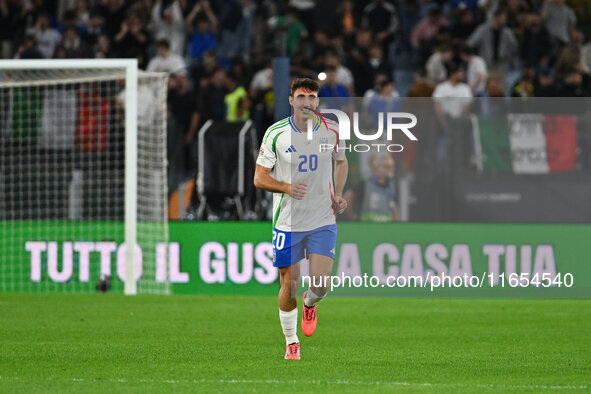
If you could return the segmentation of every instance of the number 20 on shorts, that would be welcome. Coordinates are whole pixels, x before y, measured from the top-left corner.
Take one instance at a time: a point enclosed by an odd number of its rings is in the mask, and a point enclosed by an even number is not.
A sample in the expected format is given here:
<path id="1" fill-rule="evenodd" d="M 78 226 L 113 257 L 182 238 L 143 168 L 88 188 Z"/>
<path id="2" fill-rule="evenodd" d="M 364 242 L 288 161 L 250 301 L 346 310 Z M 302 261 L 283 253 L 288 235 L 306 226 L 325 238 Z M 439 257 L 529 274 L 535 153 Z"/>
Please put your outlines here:
<path id="1" fill-rule="evenodd" d="M 283 248 L 285 244 L 285 238 L 286 238 L 285 234 L 281 232 L 273 231 L 273 243 L 276 249 L 279 250 L 283 249 Z"/>

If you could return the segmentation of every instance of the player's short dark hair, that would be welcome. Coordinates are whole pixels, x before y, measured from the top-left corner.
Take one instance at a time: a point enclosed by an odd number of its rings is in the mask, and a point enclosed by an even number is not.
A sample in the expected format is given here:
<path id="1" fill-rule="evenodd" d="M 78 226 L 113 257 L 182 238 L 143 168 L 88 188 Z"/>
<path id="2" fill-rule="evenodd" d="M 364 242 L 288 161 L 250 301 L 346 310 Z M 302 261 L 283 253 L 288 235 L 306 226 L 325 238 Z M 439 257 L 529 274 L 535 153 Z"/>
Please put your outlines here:
<path id="1" fill-rule="evenodd" d="M 290 96 L 294 96 L 293 95 L 297 89 L 303 89 L 308 90 L 314 92 L 318 92 L 320 88 L 318 83 L 315 81 L 309 78 L 296 78 L 292 83 L 290 89 Z"/>

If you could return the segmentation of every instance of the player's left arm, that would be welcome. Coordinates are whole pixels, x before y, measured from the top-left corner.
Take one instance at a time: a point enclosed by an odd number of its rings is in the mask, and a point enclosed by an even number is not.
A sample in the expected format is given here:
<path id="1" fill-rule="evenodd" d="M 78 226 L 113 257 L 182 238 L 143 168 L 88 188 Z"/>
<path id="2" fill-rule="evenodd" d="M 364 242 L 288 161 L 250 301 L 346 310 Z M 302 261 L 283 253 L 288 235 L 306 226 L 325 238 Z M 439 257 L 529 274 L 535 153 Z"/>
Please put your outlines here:
<path id="1" fill-rule="evenodd" d="M 335 185 L 335 195 L 334 199 L 337 209 L 338 214 L 342 213 L 346 210 L 347 206 L 347 201 L 343 197 L 343 192 L 347 177 L 348 173 L 348 162 L 346 156 L 342 155 L 342 160 L 335 159 L 334 179 Z"/>

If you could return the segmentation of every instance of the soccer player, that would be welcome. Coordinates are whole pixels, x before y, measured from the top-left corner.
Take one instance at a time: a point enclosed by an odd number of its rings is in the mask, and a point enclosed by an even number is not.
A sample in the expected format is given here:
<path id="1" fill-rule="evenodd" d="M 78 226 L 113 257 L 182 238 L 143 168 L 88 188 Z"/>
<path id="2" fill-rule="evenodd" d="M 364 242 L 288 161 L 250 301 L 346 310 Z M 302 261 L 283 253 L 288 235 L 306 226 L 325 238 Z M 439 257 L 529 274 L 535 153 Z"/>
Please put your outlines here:
<path id="1" fill-rule="evenodd" d="M 272 125 L 264 135 L 254 177 L 255 186 L 273 193 L 273 250 L 274 266 L 279 268 L 281 286 L 278 297 L 280 322 L 286 339 L 286 350 L 285 359 L 300 359 L 300 346 L 297 334 L 297 321 L 298 315 L 296 297 L 299 275 L 299 261 L 308 256 L 310 264 L 310 286 L 304 294 L 303 304 L 302 331 L 308 337 L 314 333 L 317 324 L 316 306 L 327 294 L 326 280 L 330 275 L 335 257 L 336 237 L 336 216 L 345 210 L 347 204 L 342 195 L 348 172 L 348 165 L 344 150 L 344 142 L 339 140 L 337 123 L 318 116 L 315 111 L 319 102 L 318 96 L 319 84 L 308 78 L 294 80 L 291 86 L 289 100 L 293 115 Z M 314 119 L 312 139 L 308 139 L 308 119 Z"/>

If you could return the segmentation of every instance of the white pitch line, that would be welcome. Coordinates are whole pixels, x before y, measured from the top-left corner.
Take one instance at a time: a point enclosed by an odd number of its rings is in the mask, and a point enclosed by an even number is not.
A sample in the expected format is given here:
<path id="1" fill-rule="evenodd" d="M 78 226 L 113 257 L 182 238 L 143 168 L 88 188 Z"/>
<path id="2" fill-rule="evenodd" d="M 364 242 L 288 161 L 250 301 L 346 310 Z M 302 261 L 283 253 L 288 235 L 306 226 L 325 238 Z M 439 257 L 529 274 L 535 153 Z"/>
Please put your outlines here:
<path id="1" fill-rule="evenodd" d="M 569 385 L 519 385 L 497 384 L 479 384 L 410 382 L 388 381 L 360 381 L 338 380 L 327 381 L 313 380 L 288 380 L 266 379 L 257 380 L 241 379 L 210 379 L 178 380 L 168 379 L 164 380 L 144 379 L 136 379 L 132 380 L 124 378 L 114 379 L 83 379 L 85 378 L 58 379 L 44 378 L 46 379 L 25 378 L 13 376 L 0 376 L 0 381 L 27 381 L 34 380 L 84 382 L 95 383 L 100 382 L 123 383 L 148 383 L 152 384 L 156 383 L 177 384 L 199 384 L 203 383 L 224 384 L 314 384 L 337 385 L 380 386 L 438 387 L 450 387 L 504 389 L 519 389 L 534 390 L 538 389 L 551 390 L 587 390 L 591 387 L 584 385 L 579 386 Z"/>

